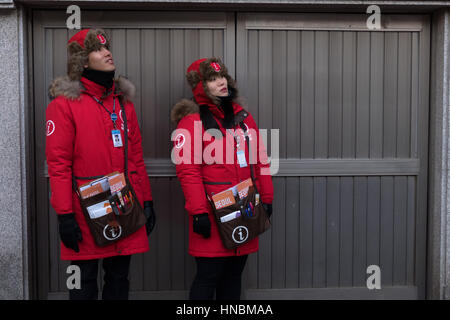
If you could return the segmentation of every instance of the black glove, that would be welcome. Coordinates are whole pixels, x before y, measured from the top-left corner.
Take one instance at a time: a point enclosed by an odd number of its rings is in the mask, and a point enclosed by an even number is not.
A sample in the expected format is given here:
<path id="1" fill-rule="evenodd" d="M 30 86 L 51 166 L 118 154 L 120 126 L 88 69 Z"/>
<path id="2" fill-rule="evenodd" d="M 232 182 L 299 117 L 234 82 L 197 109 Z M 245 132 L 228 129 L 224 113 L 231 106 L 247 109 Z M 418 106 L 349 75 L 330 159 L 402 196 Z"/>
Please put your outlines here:
<path id="1" fill-rule="evenodd" d="M 208 215 L 208 213 L 202 213 L 204 214 L 200 214 L 194 215 L 193 220 L 193 231 L 198 234 L 202 235 L 205 239 L 210 237 L 211 229 L 211 224 Z"/>
<path id="2" fill-rule="evenodd" d="M 269 204 L 263 203 L 263 207 L 268 215 L 269 219 L 271 217 L 272 213 L 272 204 Z"/>
<path id="3" fill-rule="evenodd" d="M 155 227 L 156 219 L 155 213 L 153 207 L 153 201 L 144 201 L 144 213 L 146 217 L 147 221 L 146 224 L 146 228 L 147 236 L 153 231 L 154 227 Z"/>
<path id="4" fill-rule="evenodd" d="M 71 249 L 78 253 L 79 249 L 78 242 L 82 240 L 82 236 L 81 231 L 78 224 L 75 219 L 75 214 L 71 213 L 69 214 L 58 214 L 59 232 L 61 240 L 66 247 Z"/>

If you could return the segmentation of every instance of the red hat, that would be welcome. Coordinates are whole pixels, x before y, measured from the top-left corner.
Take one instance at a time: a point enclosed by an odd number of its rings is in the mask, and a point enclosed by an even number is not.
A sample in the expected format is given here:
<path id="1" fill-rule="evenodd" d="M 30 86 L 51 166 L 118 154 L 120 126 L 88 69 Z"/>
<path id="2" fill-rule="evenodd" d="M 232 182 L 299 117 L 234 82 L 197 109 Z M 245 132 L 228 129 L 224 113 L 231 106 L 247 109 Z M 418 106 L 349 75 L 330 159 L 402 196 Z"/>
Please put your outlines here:
<path id="1" fill-rule="evenodd" d="M 207 88 L 206 81 L 210 81 L 217 77 L 225 77 L 227 80 L 228 86 L 233 88 L 237 94 L 237 90 L 234 79 L 230 76 L 226 67 L 223 63 L 220 58 L 211 57 L 213 58 L 204 58 L 197 60 L 190 65 L 187 70 L 186 78 L 198 103 L 207 103 L 209 99 L 215 104 L 219 103 L 218 98 L 210 94 Z"/>
<path id="2" fill-rule="evenodd" d="M 198 75 L 199 79 L 202 79 L 202 75 L 200 72 L 200 63 L 207 60 L 208 59 L 205 58 L 197 60 L 190 65 L 187 70 L 187 74 L 191 74 L 189 73 L 194 72 Z M 189 79 L 188 80 L 189 82 Z"/>
<path id="3" fill-rule="evenodd" d="M 108 50 L 110 47 L 110 40 L 106 33 L 101 29 L 83 29 L 72 36 L 68 42 L 68 49 L 69 53 L 68 64 L 68 74 L 70 79 L 75 80 L 79 80 L 84 69 L 84 65 L 86 65 L 88 60 L 88 56 L 90 52 L 99 50 L 104 45 Z"/>
<path id="4" fill-rule="evenodd" d="M 232 78 L 229 76 L 227 68 L 219 58 L 213 58 L 205 58 L 197 60 L 190 65 L 187 70 L 187 79 L 192 88 L 195 88 L 200 80 L 206 81 L 214 79 L 216 77 L 226 77 L 227 80 Z"/>
<path id="5" fill-rule="evenodd" d="M 85 47 L 84 43 L 87 33 L 91 30 L 89 29 L 83 29 L 72 36 L 68 42 L 68 44 L 69 44 L 75 41 L 84 49 Z"/>
<path id="6" fill-rule="evenodd" d="M 198 103 L 207 103 L 211 101 L 215 104 L 219 103 L 218 99 L 209 93 L 208 88 L 206 85 L 206 81 L 212 80 L 217 77 L 226 77 L 229 86 L 235 88 L 235 82 L 228 73 L 228 69 L 219 58 L 212 58 L 205 58 L 196 60 L 188 67 L 186 77 L 187 80 L 192 89 L 194 96 Z"/>
<path id="7" fill-rule="evenodd" d="M 194 100 L 183 99 L 172 108 L 171 113 L 171 119 L 174 123 L 178 123 L 185 116 L 192 113 L 198 113 L 201 107 L 214 105 L 218 106 L 221 102 L 219 98 L 211 94 L 208 89 L 207 82 L 217 77 L 223 77 L 227 79 L 228 88 L 231 93 L 232 102 L 238 102 L 238 91 L 234 79 L 230 76 L 226 67 L 220 59 L 212 57 L 213 58 L 204 58 L 194 61 L 187 69 L 186 74 L 186 78 L 193 91 Z"/>

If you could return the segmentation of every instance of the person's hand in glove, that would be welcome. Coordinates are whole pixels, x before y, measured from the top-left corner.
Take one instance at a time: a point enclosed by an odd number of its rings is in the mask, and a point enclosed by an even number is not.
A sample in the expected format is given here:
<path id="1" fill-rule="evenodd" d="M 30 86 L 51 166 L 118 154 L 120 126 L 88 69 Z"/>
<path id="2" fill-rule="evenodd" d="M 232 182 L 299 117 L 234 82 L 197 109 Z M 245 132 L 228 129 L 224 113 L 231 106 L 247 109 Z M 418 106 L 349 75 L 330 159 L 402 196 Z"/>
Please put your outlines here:
<path id="1" fill-rule="evenodd" d="M 263 207 L 268 215 L 269 219 L 271 217 L 272 213 L 272 204 L 269 204 L 263 203 Z"/>
<path id="2" fill-rule="evenodd" d="M 211 229 L 211 224 L 208 215 L 208 213 L 204 213 L 202 214 L 198 214 L 193 216 L 193 231 L 198 234 L 202 235 L 205 239 L 210 237 Z"/>
<path id="3" fill-rule="evenodd" d="M 156 220 L 155 211 L 154 213 L 153 205 L 153 201 L 144 201 L 144 213 L 146 217 L 147 220 L 146 225 L 146 230 L 147 236 L 152 232 L 155 226 Z"/>
<path id="4" fill-rule="evenodd" d="M 81 231 L 78 224 L 75 219 L 75 213 L 71 213 L 69 214 L 58 214 L 59 232 L 61 240 L 66 247 L 71 249 L 78 253 L 79 249 L 78 242 L 82 242 L 82 236 Z"/>

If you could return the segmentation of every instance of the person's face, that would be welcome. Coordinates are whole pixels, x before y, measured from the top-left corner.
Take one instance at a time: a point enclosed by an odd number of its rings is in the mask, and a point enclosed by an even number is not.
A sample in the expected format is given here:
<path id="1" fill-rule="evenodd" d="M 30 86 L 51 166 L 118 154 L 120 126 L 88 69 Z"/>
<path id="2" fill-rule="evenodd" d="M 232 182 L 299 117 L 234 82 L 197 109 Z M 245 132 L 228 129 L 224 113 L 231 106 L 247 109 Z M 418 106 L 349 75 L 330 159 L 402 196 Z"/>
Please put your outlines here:
<path id="1" fill-rule="evenodd" d="M 228 96 L 228 88 L 227 79 L 224 77 L 217 77 L 213 80 L 209 81 L 206 82 L 207 86 L 208 89 L 211 94 L 218 97 L 224 97 Z"/>
<path id="2" fill-rule="evenodd" d="M 111 53 L 106 47 L 102 46 L 100 50 L 90 52 L 88 56 L 88 64 L 84 66 L 86 67 L 84 68 L 89 68 L 94 70 L 103 71 L 114 71 L 115 67 Z"/>

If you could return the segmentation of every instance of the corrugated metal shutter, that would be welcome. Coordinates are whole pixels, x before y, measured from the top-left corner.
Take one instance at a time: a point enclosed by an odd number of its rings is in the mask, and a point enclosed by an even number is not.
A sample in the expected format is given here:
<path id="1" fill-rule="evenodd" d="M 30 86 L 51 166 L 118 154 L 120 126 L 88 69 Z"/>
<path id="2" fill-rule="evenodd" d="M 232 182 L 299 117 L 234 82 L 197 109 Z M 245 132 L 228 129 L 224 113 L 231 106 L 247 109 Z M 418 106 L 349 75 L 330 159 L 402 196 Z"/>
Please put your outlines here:
<path id="1" fill-rule="evenodd" d="M 237 80 L 248 100 L 249 110 L 256 118 L 261 128 L 280 128 L 280 170 L 274 181 L 276 191 L 272 231 L 261 237 L 260 252 L 249 259 L 247 282 L 249 298 L 365 297 L 424 297 L 426 210 L 429 27 L 427 18 L 422 16 L 383 16 L 383 31 L 369 31 L 365 25 L 365 15 L 325 14 L 238 14 L 237 37 Z M 373 264 L 380 266 L 382 291 L 377 293 L 366 288 L 367 267 Z"/>

